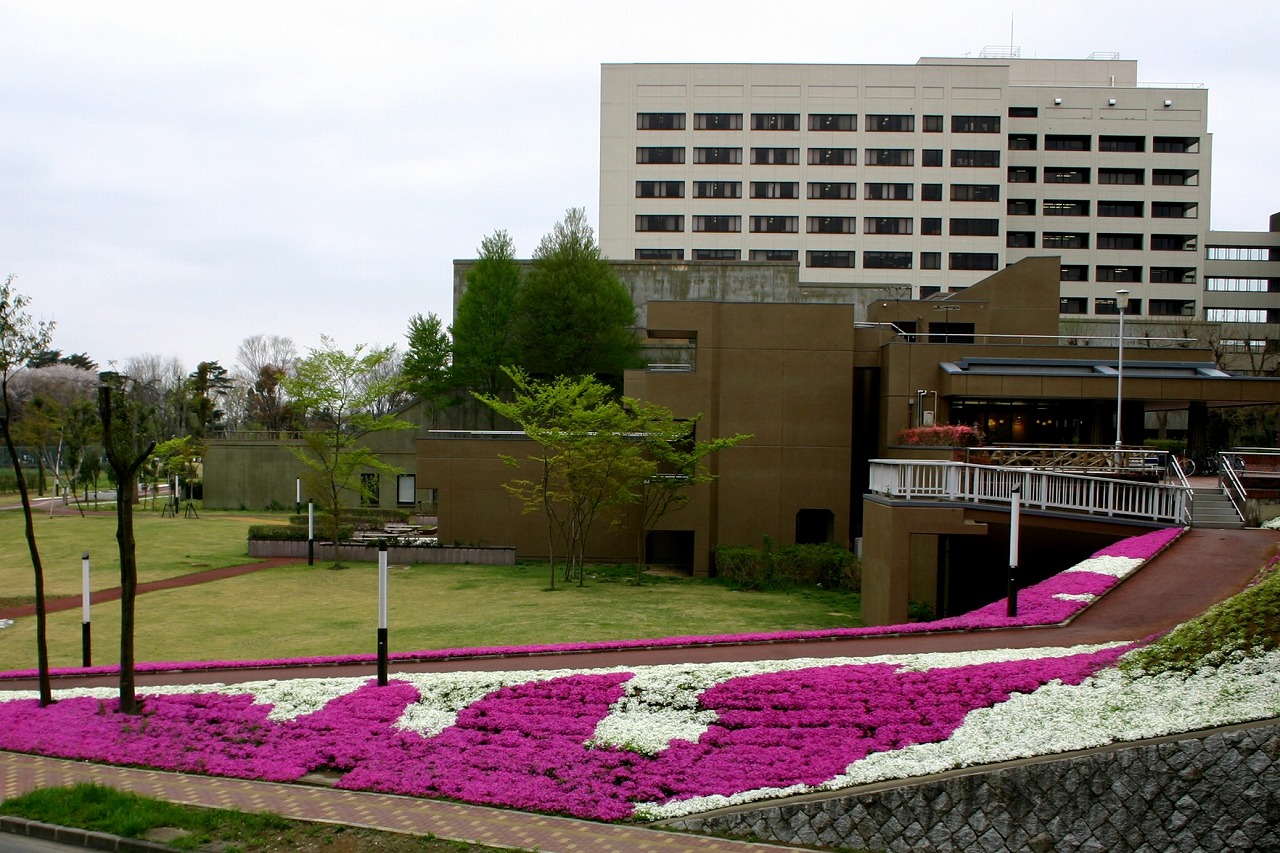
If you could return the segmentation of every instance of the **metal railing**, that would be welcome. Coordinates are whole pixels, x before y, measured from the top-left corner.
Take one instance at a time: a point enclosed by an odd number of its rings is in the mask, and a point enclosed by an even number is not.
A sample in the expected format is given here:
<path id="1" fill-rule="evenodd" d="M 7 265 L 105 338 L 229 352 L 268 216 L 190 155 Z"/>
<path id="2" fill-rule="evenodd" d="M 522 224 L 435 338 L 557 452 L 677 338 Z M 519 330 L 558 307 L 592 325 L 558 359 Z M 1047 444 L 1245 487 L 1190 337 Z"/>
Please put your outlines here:
<path id="1" fill-rule="evenodd" d="M 1189 490 L 1179 485 L 1133 481 L 1114 477 L 1092 476 L 1026 467 L 1001 467 L 955 462 L 877 459 L 871 462 L 869 491 L 899 500 L 941 500 L 977 504 L 1008 505 L 1014 486 L 1021 486 L 1022 506 L 1028 510 L 1054 511 L 1111 517 L 1140 519 L 1179 525 L 1190 523 Z"/>
<path id="2" fill-rule="evenodd" d="M 975 464 L 1016 467 L 1031 467 L 1056 470 L 1065 470 L 1071 473 L 1128 474 L 1160 479 L 1165 476 L 1171 456 L 1168 452 L 1144 447 L 1115 447 L 1111 445 L 1088 446 L 1024 445 L 990 445 L 965 449 L 965 461 Z"/>

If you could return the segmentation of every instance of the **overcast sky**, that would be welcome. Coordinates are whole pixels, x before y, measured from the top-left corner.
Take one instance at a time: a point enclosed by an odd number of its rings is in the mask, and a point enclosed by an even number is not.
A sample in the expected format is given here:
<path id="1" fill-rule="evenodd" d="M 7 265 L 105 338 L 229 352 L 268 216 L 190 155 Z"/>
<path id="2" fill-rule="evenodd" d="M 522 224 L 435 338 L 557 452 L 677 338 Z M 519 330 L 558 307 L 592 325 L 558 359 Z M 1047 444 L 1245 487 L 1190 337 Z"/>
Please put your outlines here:
<path id="1" fill-rule="evenodd" d="M 0 275 L 12 273 L 38 314 L 57 323 L 54 344 L 65 353 L 85 352 L 104 366 L 146 352 L 179 357 L 190 371 L 202 359 L 234 366 L 237 343 L 254 333 L 289 336 L 304 351 L 326 333 L 348 348 L 358 343 L 400 344 L 413 313 L 451 314 L 452 259 L 473 257 L 483 235 L 506 228 L 525 257 L 568 207 L 581 206 L 597 221 L 600 64 L 622 62 L 914 63 L 920 56 L 964 56 L 1013 41 L 1025 58 L 1082 58 L 1101 50 L 1139 61 L 1139 81 L 1208 85 L 1214 148 L 1212 228 L 1265 231 L 1269 214 L 1280 210 L 1280 64 L 1276 52 L 1280 7 L 1274 0 L 1081 2 L 859 2 L 699 2 L 688 0 L 521 2 L 110 2 L 106 0 L 0 0 Z"/>

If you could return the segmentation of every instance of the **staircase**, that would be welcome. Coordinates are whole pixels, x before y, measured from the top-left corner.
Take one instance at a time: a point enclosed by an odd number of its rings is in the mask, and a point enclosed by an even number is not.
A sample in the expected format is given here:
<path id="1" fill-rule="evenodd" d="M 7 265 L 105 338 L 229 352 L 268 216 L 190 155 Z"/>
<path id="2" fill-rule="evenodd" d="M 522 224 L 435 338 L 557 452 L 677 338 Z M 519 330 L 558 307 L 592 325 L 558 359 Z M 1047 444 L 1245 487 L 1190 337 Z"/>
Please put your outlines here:
<path id="1" fill-rule="evenodd" d="M 1193 488 L 1192 528 L 1223 529 L 1242 529 L 1245 525 L 1230 499 L 1219 488 L 1213 487 Z"/>

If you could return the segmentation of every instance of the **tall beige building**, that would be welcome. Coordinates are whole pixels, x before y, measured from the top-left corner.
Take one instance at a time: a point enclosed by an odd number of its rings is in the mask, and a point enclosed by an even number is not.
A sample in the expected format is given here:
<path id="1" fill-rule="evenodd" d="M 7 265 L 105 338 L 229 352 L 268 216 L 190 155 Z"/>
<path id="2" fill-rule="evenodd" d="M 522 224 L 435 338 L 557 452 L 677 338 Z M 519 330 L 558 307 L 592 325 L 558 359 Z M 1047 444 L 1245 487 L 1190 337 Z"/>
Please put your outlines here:
<path id="1" fill-rule="evenodd" d="M 1156 317 L 1201 317 L 1205 237 L 1209 224 L 1211 141 L 1207 129 L 1207 90 L 1193 85 L 1139 84 L 1137 62 L 1108 57 L 1080 60 L 923 58 L 915 65 L 610 64 L 602 66 L 600 244 L 612 259 L 688 261 L 780 261 L 800 264 L 800 281 L 824 289 L 899 286 L 907 299 L 961 289 L 1028 255 L 1061 255 L 1062 315 L 1115 315 L 1117 289 L 1129 290 L 1126 314 Z"/>

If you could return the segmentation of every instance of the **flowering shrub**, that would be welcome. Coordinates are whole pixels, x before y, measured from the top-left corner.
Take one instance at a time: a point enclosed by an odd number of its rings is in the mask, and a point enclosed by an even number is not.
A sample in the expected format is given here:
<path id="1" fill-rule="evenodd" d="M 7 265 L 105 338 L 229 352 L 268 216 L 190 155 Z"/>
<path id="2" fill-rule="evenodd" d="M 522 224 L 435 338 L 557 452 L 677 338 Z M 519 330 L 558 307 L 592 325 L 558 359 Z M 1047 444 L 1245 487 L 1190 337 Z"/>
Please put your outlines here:
<path id="1" fill-rule="evenodd" d="M 985 439 L 983 433 L 975 427 L 959 425 L 940 425 L 938 426 L 916 427 L 900 430 L 897 437 L 897 444 L 911 446 L 935 446 L 966 447 L 979 446 Z"/>

